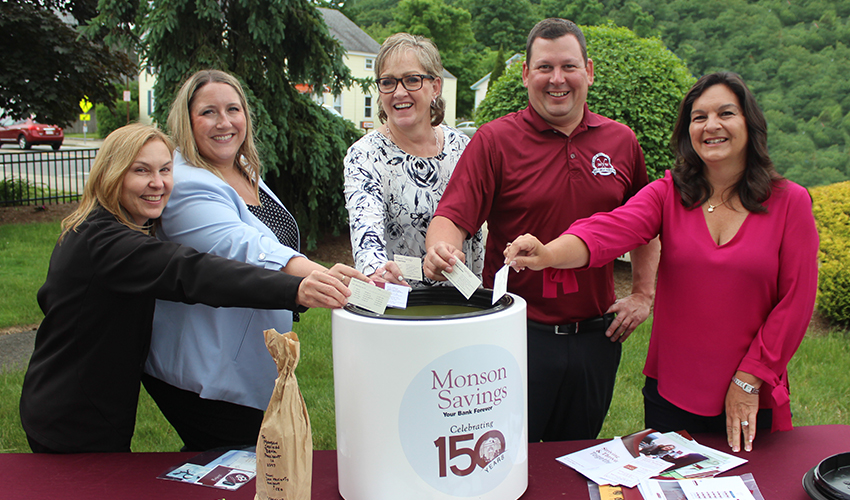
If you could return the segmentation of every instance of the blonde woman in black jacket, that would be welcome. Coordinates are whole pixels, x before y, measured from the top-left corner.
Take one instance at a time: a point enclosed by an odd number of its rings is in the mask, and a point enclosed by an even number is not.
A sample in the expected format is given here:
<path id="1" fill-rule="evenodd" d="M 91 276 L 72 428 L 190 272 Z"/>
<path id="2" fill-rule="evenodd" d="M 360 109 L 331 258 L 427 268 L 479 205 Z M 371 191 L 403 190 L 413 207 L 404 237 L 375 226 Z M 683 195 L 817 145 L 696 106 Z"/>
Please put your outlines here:
<path id="1" fill-rule="evenodd" d="M 150 236 L 171 192 L 171 166 L 173 147 L 167 137 L 153 127 L 136 124 L 117 129 L 106 139 L 94 163 L 79 208 L 62 222 L 63 230 L 51 258 L 46 282 L 38 293 L 38 303 L 46 315 L 37 332 L 35 348 L 24 381 L 20 406 L 22 424 L 33 452 L 129 452 L 140 387 L 140 374 L 149 349 L 155 299 L 207 304 L 212 306 L 302 310 L 308 307 L 343 307 L 350 293 L 344 283 L 353 278 L 369 280 L 349 266 L 338 265 L 327 272 L 314 272 L 305 279 L 206 254 L 178 244 L 160 241 Z"/>

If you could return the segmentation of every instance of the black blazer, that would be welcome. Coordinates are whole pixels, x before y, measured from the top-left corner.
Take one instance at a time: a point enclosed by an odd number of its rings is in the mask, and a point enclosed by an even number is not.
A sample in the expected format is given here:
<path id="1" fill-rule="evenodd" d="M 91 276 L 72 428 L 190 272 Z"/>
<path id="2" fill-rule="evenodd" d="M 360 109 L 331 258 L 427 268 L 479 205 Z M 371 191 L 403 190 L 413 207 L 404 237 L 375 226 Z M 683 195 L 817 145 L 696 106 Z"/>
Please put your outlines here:
<path id="1" fill-rule="evenodd" d="M 111 452 L 130 451 L 140 387 L 140 375 L 149 350 L 155 299 L 220 306 L 302 310 L 295 302 L 302 278 L 198 252 L 188 247 L 158 240 L 124 225 L 105 209 L 98 207 L 76 231 L 70 231 L 53 251 L 45 284 L 39 290 L 37 298 L 45 317 L 37 332 L 34 351 L 23 383 L 20 411 L 23 428 L 31 439 L 54 450 L 64 452 Z"/>

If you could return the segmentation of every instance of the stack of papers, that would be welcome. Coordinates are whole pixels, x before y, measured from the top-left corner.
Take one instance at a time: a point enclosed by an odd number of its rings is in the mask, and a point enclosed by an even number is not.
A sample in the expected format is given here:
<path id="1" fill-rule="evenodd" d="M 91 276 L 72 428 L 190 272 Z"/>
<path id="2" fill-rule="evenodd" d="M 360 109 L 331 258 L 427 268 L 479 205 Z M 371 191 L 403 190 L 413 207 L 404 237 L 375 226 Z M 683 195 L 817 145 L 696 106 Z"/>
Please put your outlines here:
<path id="1" fill-rule="evenodd" d="M 688 437 L 678 433 L 659 433 L 650 428 L 622 438 L 617 438 L 593 447 L 560 457 L 557 460 L 574 469 L 589 479 L 600 485 L 619 485 L 627 487 L 635 487 L 642 481 L 657 476 L 669 479 L 696 479 L 710 477 L 744 464 L 746 460 L 703 446 Z"/>
<path id="2" fill-rule="evenodd" d="M 659 480 L 649 479 L 642 481 L 639 485 L 639 491 L 644 500 L 693 500 L 718 499 L 764 500 L 752 475 L 748 473 L 741 476 L 714 478 L 678 480 Z"/>

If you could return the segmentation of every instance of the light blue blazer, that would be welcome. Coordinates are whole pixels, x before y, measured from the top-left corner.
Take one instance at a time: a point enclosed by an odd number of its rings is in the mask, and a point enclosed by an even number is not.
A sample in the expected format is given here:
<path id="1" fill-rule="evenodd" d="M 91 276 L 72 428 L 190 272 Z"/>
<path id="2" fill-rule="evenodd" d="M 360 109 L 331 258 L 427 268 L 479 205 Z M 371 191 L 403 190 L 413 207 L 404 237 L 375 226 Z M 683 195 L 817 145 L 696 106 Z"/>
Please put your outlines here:
<path id="1" fill-rule="evenodd" d="M 282 333 L 292 330 L 292 313 L 286 310 L 260 310 L 240 308 L 215 308 L 199 304 L 192 305 L 158 300 L 156 305 L 151 346 L 144 372 L 179 388 L 197 393 L 203 398 L 230 402 L 263 410 L 267 408 L 277 375 L 276 366 L 265 345 L 263 331 L 273 328 Z M 191 166 L 177 151 L 174 156 L 174 189 L 162 216 L 162 228 L 156 231 L 159 238 L 190 246 L 198 250 L 273 270 L 280 270 L 291 258 L 303 255 L 279 243 L 271 230 L 251 213 L 242 199 L 232 187 L 209 171 Z M 283 205 L 260 179 L 260 188 L 279 204 Z"/>

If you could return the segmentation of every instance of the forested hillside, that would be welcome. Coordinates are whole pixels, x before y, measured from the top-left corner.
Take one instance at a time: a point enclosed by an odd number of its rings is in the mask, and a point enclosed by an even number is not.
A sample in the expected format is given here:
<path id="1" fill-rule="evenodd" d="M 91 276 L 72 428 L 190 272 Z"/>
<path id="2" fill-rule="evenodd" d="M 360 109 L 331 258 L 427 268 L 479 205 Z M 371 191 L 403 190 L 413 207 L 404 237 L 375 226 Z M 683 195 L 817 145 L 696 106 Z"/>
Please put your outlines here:
<path id="1" fill-rule="evenodd" d="M 610 23 L 630 28 L 642 37 L 657 37 L 685 63 L 694 76 L 718 70 L 732 70 L 744 76 L 768 117 L 770 153 L 780 173 L 808 187 L 850 179 L 850 0 L 477 0 L 347 0 L 340 9 L 379 41 L 395 31 L 408 31 L 431 37 L 440 47 L 446 68 L 459 78 L 459 116 L 471 116 L 473 99 L 467 87 L 492 70 L 500 47 L 506 56 L 524 51 L 525 35 L 537 20 L 552 16 L 568 17 L 581 25 L 604 25 Z"/>

